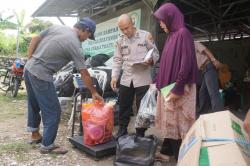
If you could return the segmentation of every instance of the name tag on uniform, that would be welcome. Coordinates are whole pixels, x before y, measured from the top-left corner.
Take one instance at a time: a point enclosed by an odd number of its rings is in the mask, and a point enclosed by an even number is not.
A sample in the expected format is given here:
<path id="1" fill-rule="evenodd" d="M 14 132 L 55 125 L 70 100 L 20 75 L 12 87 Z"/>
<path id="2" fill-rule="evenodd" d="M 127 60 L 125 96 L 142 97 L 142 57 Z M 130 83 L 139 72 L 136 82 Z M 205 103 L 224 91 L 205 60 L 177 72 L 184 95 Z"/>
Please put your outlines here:
<path id="1" fill-rule="evenodd" d="M 130 48 L 127 46 L 121 46 L 121 53 L 122 55 L 126 55 L 130 54 Z"/>
<path id="2" fill-rule="evenodd" d="M 145 47 L 146 45 L 146 43 L 140 44 L 142 43 L 138 43 L 138 47 Z"/>

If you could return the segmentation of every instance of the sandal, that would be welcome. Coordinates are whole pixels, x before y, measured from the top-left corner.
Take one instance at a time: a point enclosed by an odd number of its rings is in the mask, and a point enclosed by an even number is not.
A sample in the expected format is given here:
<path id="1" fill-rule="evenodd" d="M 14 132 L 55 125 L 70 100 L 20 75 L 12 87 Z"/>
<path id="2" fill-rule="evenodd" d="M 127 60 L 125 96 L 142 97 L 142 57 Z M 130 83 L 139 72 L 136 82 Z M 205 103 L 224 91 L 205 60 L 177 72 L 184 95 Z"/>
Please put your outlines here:
<path id="1" fill-rule="evenodd" d="M 42 137 L 41 138 L 34 140 L 32 139 L 26 142 L 29 144 L 38 144 L 42 142 Z"/>
<path id="2" fill-rule="evenodd" d="M 162 154 L 163 153 L 156 153 L 155 157 L 155 161 L 168 162 L 170 161 L 170 156 Z"/>
<path id="3" fill-rule="evenodd" d="M 54 146 L 54 147 L 50 149 L 46 149 L 42 147 L 39 148 L 40 153 L 43 154 L 50 154 L 48 153 L 53 154 L 65 154 L 69 151 L 58 146 Z"/>

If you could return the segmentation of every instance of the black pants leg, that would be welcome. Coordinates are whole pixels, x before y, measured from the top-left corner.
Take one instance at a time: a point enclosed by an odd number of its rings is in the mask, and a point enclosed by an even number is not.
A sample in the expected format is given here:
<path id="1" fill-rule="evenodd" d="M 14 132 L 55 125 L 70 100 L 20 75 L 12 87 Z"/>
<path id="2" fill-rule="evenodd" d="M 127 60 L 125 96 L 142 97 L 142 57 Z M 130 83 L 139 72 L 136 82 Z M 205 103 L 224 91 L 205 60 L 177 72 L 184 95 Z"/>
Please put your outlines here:
<path id="1" fill-rule="evenodd" d="M 149 85 L 145 85 L 147 86 L 143 86 L 135 88 L 136 101 L 137 113 L 139 109 L 140 108 L 140 104 L 142 99 L 145 95 L 149 88 Z M 136 134 L 139 136 L 144 137 L 145 133 L 147 129 L 148 128 L 136 128 Z"/>
<path id="2" fill-rule="evenodd" d="M 136 105 L 138 111 L 139 110 L 141 101 L 142 99 L 145 95 L 149 88 L 149 85 L 145 85 L 147 86 L 143 86 L 135 88 L 136 101 Z"/>
<path id="3" fill-rule="evenodd" d="M 130 87 L 125 87 L 127 86 L 120 85 L 119 90 L 119 108 L 120 106 L 119 115 L 119 127 L 122 128 L 127 128 L 128 125 L 130 120 L 130 116 L 132 108 L 134 96 L 135 94 L 135 90 L 133 86 L 132 81 Z"/>
<path id="4" fill-rule="evenodd" d="M 162 145 L 160 153 L 170 156 L 173 156 L 173 154 L 177 162 L 178 159 L 179 151 L 181 144 L 182 140 L 180 139 L 177 140 L 173 139 L 165 138 Z"/>

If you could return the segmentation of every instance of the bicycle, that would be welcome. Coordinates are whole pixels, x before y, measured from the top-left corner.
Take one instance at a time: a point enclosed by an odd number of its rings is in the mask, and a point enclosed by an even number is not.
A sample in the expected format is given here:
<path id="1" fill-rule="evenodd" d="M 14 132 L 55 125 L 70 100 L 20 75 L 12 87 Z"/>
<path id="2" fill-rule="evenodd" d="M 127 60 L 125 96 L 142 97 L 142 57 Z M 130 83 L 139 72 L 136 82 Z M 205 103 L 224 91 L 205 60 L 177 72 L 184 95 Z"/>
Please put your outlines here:
<path id="1" fill-rule="evenodd" d="M 8 92 L 10 88 L 11 72 L 11 63 L 8 61 L 3 64 L 3 68 L 1 69 L 0 70 L 0 89 L 5 92 L 6 92 L 7 95 L 7 91 Z"/>

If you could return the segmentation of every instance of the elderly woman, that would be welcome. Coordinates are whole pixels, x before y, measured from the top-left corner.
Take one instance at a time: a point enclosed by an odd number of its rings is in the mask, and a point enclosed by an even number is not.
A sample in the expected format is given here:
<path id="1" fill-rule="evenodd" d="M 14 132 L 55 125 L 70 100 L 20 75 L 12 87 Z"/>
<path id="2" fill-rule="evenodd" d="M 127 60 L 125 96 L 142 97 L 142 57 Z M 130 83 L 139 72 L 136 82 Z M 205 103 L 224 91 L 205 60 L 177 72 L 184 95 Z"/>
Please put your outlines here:
<path id="1" fill-rule="evenodd" d="M 167 96 L 163 96 L 163 94 L 159 93 L 157 103 L 156 127 L 158 127 L 164 135 L 164 141 L 160 153 L 156 155 L 156 159 L 163 160 L 169 160 L 169 156 L 174 156 L 177 161 L 180 146 L 182 140 L 195 120 L 196 90 L 196 80 L 198 72 L 194 44 L 191 33 L 185 27 L 183 15 L 175 5 L 171 3 L 166 3 L 159 8 L 154 14 L 155 18 L 160 22 L 160 26 L 168 35 L 162 52 L 159 71 L 156 80 L 156 85 L 159 90 L 169 84 L 176 83 Z"/>

